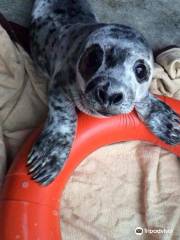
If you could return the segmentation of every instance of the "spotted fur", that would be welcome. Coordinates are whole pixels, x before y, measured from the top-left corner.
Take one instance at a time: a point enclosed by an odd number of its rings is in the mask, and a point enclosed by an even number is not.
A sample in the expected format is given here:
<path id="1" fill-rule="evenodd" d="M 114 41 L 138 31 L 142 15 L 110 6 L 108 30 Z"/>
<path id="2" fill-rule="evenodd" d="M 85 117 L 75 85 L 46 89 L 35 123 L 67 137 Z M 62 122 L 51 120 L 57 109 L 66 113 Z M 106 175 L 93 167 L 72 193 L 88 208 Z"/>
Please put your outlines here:
<path id="1" fill-rule="evenodd" d="M 167 143 L 172 145 L 179 144 L 180 142 L 180 116 L 171 109 L 168 105 L 161 101 L 157 99 L 152 95 L 149 93 L 142 101 L 136 104 L 136 110 L 141 119 L 144 121 L 154 134 L 158 136 L 159 138 Z"/>
<path id="2" fill-rule="evenodd" d="M 152 79 L 153 69 L 153 59 L 152 52 L 143 36 L 137 31 L 130 27 L 118 24 L 109 24 L 99 23 L 86 0 L 36 0 L 32 12 L 31 37 L 32 56 L 37 66 L 49 79 L 49 108 L 48 117 L 41 135 L 33 147 L 28 160 L 28 167 L 33 179 L 42 184 L 46 185 L 52 182 L 64 165 L 70 151 L 73 139 L 75 134 L 77 117 L 75 107 L 79 108 L 83 112 L 99 117 L 110 116 L 118 114 L 131 112 L 134 107 L 135 107 L 140 117 L 150 128 L 156 135 L 169 144 L 176 144 L 180 142 L 180 135 L 179 116 L 175 113 L 165 104 L 148 93 L 148 90 Z"/>

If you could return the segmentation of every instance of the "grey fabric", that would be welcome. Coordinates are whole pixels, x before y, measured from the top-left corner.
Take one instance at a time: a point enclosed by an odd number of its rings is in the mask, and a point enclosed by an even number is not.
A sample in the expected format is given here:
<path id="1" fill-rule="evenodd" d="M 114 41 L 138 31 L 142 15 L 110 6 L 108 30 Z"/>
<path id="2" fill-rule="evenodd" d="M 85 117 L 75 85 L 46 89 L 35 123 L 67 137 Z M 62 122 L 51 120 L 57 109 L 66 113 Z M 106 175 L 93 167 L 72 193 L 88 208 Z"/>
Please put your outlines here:
<path id="1" fill-rule="evenodd" d="M 101 21 L 121 23 L 122 24 L 130 25 L 136 28 L 141 31 L 148 40 L 151 45 L 154 49 L 160 49 L 172 45 L 180 44 L 180 0 L 90 0 L 97 13 Z"/>
<path id="2" fill-rule="evenodd" d="M 30 20 L 30 16 L 33 0 L 0 0 L 0 10 L 1 12 L 7 19 L 20 24 L 20 25 L 27 26 L 28 26 Z"/>
<path id="3" fill-rule="evenodd" d="M 168 46 L 173 45 L 180 45 L 180 0 L 116 0 L 89 0 L 94 10 L 101 21 L 106 22 L 117 22 L 123 24 L 127 24 L 135 27 L 143 33 L 150 43 L 154 49 L 161 49 Z M 0 9 L 3 14 L 9 19 L 25 26 L 28 26 L 32 4 L 33 0 L 0 0 Z"/>

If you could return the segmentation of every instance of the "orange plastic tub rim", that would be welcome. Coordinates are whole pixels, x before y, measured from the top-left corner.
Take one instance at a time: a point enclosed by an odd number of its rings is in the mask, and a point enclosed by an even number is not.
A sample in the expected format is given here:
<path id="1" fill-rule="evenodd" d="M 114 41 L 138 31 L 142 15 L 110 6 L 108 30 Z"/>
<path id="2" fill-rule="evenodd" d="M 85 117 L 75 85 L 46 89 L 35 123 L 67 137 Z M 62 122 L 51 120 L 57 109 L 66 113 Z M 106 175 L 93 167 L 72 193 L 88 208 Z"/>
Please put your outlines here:
<path id="1" fill-rule="evenodd" d="M 165 144 L 151 133 L 137 117 L 135 111 L 127 115 L 122 115 L 101 119 L 91 117 L 81 113 L 79 114 L 77 134 L 69 157 L 63 169 L 55 181 L 46 187 L 42 186 L 31 180 L 31 179 L 27 172 L 26 162 L 28 154 L 33 144 L 40 133 L 40 129 L 37 129 L 30 137 L 27 141 L 18 155 L 6 177 L 4 186 L 1 193 L 0 210 L 0 240 L 14 240 L 18 239 L 23 240 L 61 240 L 60 227 L 60 218 L 59 214 L 61 194 L 68 179 L 71 175 L 73 171 L 81 161 L 91 153 L 102 146 L 123 141 L 136 140 L 142 140 L 149 141 L 166 149 L 180 156 L 180 145 L 172 146 Z M 163 97 L 161 99 L 169 104 L 176 112 L 180 113 L 180 102 L 169 98 Z"/>

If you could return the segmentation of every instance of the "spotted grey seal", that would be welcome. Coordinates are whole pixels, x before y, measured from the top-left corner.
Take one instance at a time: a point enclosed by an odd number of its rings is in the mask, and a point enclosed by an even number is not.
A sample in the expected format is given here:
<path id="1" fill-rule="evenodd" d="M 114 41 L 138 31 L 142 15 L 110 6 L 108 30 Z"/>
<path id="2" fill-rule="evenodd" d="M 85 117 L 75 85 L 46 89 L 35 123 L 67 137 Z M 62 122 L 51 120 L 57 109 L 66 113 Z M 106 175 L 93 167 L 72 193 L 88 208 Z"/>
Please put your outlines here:
<path id="1" fill-rule="evenodd" d="M 69 154 L 76 130 L 77 118 L 76 107 L 83 112 L 100 117 L 104 117 L 131 112 L 134 107 L 139 116 L 151 130 L 154 134 L 167 143 L 172 144 L 180 143 L 180 117 L 164 103 L 159 100 L 149 93 L 149 87 L 152 79 L 153 71 L 153 56 L 152 52 L 143 36 L 137 31 L 131 27 L 118 24 L 107 24 L 98 22 L 87 1 L 83 0 L 36 0 L 32 12 L 31 37 L 32 56 L 36 64 L 49 79 L 49 98 L 48 102 L 49 108 L 48 116 L 43 130 L 39 138 L 33 147 L 28 159 L 29 172 L 34 180 L 42 184 L 46 185 L 52 182 L 62 168 Z"/>

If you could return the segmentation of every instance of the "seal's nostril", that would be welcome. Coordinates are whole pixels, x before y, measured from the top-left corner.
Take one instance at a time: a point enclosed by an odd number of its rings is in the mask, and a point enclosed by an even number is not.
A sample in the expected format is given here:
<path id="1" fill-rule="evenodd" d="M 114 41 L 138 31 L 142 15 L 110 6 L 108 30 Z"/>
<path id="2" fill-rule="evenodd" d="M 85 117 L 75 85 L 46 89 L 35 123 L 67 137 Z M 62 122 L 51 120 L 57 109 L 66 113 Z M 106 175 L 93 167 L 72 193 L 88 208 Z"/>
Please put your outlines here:
<path id="1" fill-rule="evenodd" d="M 108 96 L 105 90 L 101 89 L 97 89 L 96 92 L 96 98 L 98 102 L 102 104 L 107 102 L 108 98 Z"/>
<path id="2" fill-rule="evenodd" d="M 110 82 L 107 82 L 103 87 L 102 85 L 102 89 L 105 91 L 107 91 L 110 86 Z"/>
<path id="3" fill-rule="evenodd" d="M 110 104 L 114 104 L 115 105 L 119 104 L 122 100 L 123 98 L 123 94 L 121 93 L 115 93 L 117 94 L 113 94 L 110 98 L 109 100 Z"/>

